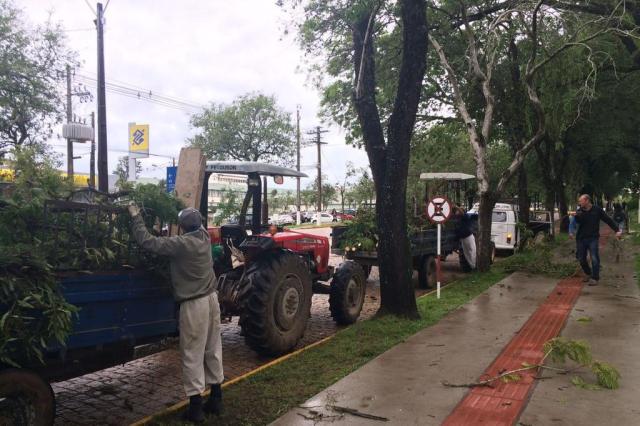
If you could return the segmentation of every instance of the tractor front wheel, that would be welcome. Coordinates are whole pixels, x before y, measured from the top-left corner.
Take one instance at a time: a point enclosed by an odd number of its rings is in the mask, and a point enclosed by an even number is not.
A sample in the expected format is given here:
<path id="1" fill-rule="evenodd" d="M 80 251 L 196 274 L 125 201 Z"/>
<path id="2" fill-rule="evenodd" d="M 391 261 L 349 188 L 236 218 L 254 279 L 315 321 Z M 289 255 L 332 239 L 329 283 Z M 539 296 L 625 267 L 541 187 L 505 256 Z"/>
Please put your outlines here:
<path id="1" fill-rule="evenodd" d="M 359 316 L 365 299 L 366 283 L 365 275 L 361 267 L 358 263 L 351 261 L 346 261 L 337 268 L 331 283 L 329 300 L 331 315 L 338 324 L 345 325 L 354 323 Z"/>
<path id="2" fill-rule="evenodd" d="M 269 356 L 279 355 L 292 350 L 303 336 L 310 314 L 312 291 L 312 281 L 307 265 L 300 257 L 293 254 L 279 252 L 267 256 L 250 267 L 247 276 L 251 283 L 252 287 L 242 304 L 243 308 L 240 323 L 247 344 L 258 353 Z"/>
<path id="3" fill-rule="evenodd" d="M 44 426 L 53 424 L 55 413 L 55 397 L 50 385 L 37 374 L 28 370 L 11 368 L 0 371 L 0 425 L 31 425 Z"/>

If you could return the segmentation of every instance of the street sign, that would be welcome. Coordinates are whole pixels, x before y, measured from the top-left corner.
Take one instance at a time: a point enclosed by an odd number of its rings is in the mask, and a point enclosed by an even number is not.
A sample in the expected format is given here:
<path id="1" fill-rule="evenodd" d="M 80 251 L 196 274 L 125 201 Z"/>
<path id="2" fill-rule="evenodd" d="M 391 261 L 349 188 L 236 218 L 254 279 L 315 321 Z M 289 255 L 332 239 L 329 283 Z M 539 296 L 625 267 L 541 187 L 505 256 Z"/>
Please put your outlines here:
<path id="1" fill-rule="evenodd" d="M 149 158 L 149 125 L 143 124 L 129 123 L 129 154 L 130 158 Z"/>
<path id="2" fill-rule="evenodd" d="M 176 165 L 171 167 L 167 167 L 166 170 L 166 190 L 169 194 L 175 190 L 176 179 L 177 173 L 177 169 Z"/>
<path id="3" fill-rule="evenodd" d="M 452 206 L 449 200 L 445 197 L 440 196 L 436 196 L 430 200 L 427 206 L 427 215 L 429 220 L 433 223 L 440 224 L 444 223 L 448 220 L 451 215 L 452 211 Z"/>
<path id="4" fill-rule="evenodd" d="M 437 224 L 437 248 L 436 265 L 437 287 L 437 298 L 440 299 L 441 283 L 441 270 L 440 266 L 441 256 L 441 230 L 442 224 L 448 220 L 452 213 L 452 206 L 450 202 L 446 197 L 440 196 L 436 196 L 430 200 L 427 206 L 427 216 L 431 222 Z"/>

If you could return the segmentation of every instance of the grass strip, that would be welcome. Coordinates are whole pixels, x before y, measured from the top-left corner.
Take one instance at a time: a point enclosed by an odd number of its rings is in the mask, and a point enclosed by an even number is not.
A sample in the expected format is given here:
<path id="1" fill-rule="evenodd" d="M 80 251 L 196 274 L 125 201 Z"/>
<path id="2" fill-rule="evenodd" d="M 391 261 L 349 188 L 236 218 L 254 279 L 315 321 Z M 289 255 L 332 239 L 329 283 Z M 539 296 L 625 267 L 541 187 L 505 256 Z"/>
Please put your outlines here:
<path id="1" fill-rule="evenodd" d="M 505 272 L 496 268 L 493 272 L 472 274 L 444 289 L 439 300 L 432 295 L 418 299 L 418 308 L 421 316 L 420 320 L 409 320 L 391 316 L 383 316 L 360 322 L 337 333 L 334 338 L 322 345 L 304 352 L 280 364 L 274 366 L 225 389 L 225 412 L 222 416 L 208 419 L 211 424 L 222 425 L 263 425 L 269 423 L 360 367 L 372 359 L 424 328 L 436 323 L 448 313 L 480 294 L 506 276 Z M 154 418 L 150 425 L 181 425 L 180 412 Z"/>

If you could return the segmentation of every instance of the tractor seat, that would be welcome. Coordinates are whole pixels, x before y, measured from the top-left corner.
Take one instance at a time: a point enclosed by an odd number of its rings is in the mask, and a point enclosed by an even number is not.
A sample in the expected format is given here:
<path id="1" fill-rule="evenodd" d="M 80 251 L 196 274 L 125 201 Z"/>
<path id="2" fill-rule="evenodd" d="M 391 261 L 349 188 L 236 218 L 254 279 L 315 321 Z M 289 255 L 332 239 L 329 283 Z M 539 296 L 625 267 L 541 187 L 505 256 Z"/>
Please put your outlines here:
<path id="1" fill-rule="evenodd" d="M 239 225 L 235 224 L 226 224 L 221 226 L 221 240 L 225 241 L 230 238 L 236 248 L 247 238 L 247 234 L 244 228 Z"/>

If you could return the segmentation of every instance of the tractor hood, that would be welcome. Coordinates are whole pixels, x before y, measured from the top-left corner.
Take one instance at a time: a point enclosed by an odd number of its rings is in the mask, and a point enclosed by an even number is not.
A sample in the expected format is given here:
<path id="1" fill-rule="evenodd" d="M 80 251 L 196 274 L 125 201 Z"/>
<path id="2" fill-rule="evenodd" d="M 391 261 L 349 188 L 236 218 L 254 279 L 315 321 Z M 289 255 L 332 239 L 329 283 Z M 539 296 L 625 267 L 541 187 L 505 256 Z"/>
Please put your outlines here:
<path id="1" fill-rule="evenodd" d="M 218 161 L 207 161 L 205 171 L 207 173 L 220 173 L 246 175 L 253 173 L 257 173 L 261 176 L 277 176 L 300 177 L 307 177 L 307 175 L 293 169 L 269 164 L 254 162 L 240 162 Z"/>

